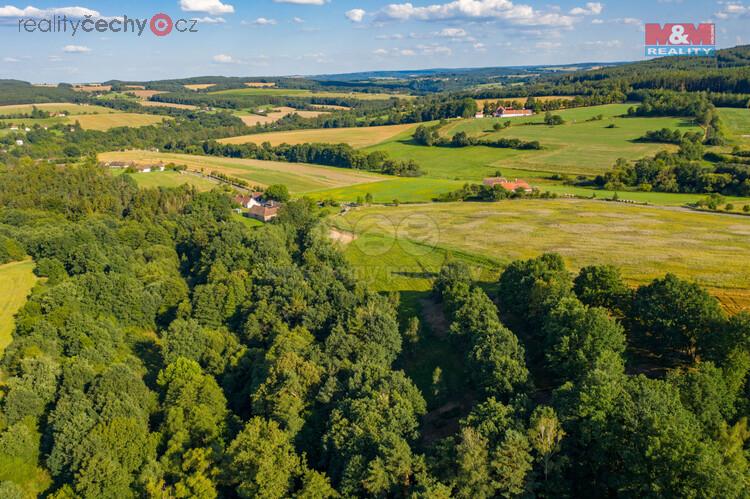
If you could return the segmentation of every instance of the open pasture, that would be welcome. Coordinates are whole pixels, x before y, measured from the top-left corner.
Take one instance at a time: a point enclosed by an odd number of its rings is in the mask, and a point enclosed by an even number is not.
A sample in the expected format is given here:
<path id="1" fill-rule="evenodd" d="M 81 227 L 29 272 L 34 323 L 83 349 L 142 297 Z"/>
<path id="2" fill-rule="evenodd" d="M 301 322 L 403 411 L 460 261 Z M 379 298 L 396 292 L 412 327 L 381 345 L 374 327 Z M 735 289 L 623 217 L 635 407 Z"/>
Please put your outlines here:
<path id="1" fill-rule="evenodd" d="M 394 240 L 397 244 L 384 248 L 352 244 L 346 251 L 356 263 L 369 266 L 373 272 L 382 274 L 381 262 L 387 262 L 390 251 L 401 251 L 413 242 L 421 253 L 431 255 L 435 246 L 441 251 L 483 256 L 503 266 L 516 259 L 533 257 L 545 252 L 559 252 L 574 270 L 589 265 L 613 264 L 619 267 L 627 280 L 633 285 L 645 283 L 668 272 L 696 281 L 716 294 L 728 308 L 750 308 L 750 258 L 742 257 L 750 252 L 750 217 L 692 212 L 677 208 L 655 208 L 600 201 L 559 199 L 555 200 L 518 200 L 493 203 L 457 203 L 388 207 L 376 206 L 357 209 L 332 220 L 339 229 L 352 232 L 358 237 Z M 413 270 L 415 276 L 425 278 L 419 272 L 422 256 Z M 399 280 L 410 274 L 399 268 Z M 415 289 L 421 289 L 425 284 L 418 280 Z"/>
<path id="2" fill-rule="evenodd" d="M 465 182 L 421 177 L 419 178 L 396 178 L 370 183 L 313 192 L 308 195 L 314 199 L 326 200 L 330 199 L 341 202 L 355 202 L 359 199 L 364 199 L 367 194 L 371 195 L 374 203 L 392 203 L 396 201 L 403 203 L 423 203 L 430 202 L 438 195 L 457 190 L 463 186 Z"/>
<path id="3" fill-rule="evenodd" d="M 284 143 L 292 145 L 306 143 L 346 143 L 356 148 L 360 148 L 380 143 L 395 137 L 404 132 L 416 128 L 414 124 L 374 127 L 342 128 L 333 128 L 274 132 L 233 137 L 222 139 L 218 142 L 229 144 L 260 143 L 269 142 L 275 146 Z"/>
<path id="4" fill-rule="evenodd" d="M 190 84 L 182 85 L 186 88 L 194 91 L 206 89 L 214 86 L 217 84 L 213 84 L 209 83 L 210 84 Z"/>
<path id="5" fill-rule="evenodd" d="M 746 147 L 750 147 L 750 109 L 730 108 L 720 108 L 719 111 L 721 117 L 727 128 L 730 139 Z"/>
<path id="6" fill-rule="evenodd" d="M 77 120 L 83 129 L 103 131 L 118 127 L 138 127 L 152 125 L 159 123 L 165 120 L 166 117 L 146 114 L 132 113 L 109 113 L 111 114 L 88 115 L 81 115 L 69 119 L 70 124 Z"/>
<path id="7" fill-rule="evenodd" d="M 349 169 L 319 166 L 305 164 L 216 157 L 161 153 L 147 151 L 106 152 L 99 155 L 99 161 L 133 161 L 137 163 L 152 163 L 159 162 L 186 165 L 188 169 L 208 174 L 215 171 L 234 177 L 242 178 L 253 185 L 266 186 L 273 184 L 285 184 L 292 193 L 302 193 L 379 181 L 390 177 Z M 153 173 L 135 175 L 149 176 Z"/>
<path id="8" fill-rule="evenodd" d="M 0 354 L 11 343 L 14 326 L 14 317 L 24 304 L 37 279 L 33 272 L 34 264 L 31 260 L 17 262 L 13 262 L 0 266 Z"/>

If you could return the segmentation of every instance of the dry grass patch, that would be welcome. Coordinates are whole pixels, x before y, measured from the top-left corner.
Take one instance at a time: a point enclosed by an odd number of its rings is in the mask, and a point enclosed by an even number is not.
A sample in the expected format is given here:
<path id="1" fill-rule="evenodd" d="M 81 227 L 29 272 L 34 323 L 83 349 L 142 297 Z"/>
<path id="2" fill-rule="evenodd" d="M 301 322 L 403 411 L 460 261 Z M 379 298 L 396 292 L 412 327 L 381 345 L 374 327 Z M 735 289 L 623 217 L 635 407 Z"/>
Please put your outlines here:
<path id="1" fill-rule="evenodd" d="M 254 185 L 265 186 L 273 184 L 285 184 L 294 194 L 379 181 L 389 177 L 351 169 L 328 167 L 297 163 L 291 163 L 192 155 L 159 153 L 147 151 L 106 152 L 99 155 L 99 161 L 133 161 L 137 163 L 150 164 L 160 162 L 184 165 L 190 170 L 204 173 L 219 172 L 246 180 Z"/>
<path id="2" fill-rule="evenodd" d="M 268 88 L 275 87 L 277 83 L 271 82 L 245 82 L 244 85 L 251 88 Z"/>
<path id="3" fill-rule="evenodd" d="M 193 91 L 206 89 L 214 86 L 217 84 L 188 84 L 186 85 L 182 85 L 186 88 Z"/>
<path id="4" fill-rule="evenodd" d="M 130 94 L 140 99 L 148 99 L 155 95 L 161 94 L 166 92 L 162 91 L 152 90 L 137 89 L 135 90 L 128 90 L 126 93 Z"/>
<path id="5" fill-rule="evenodd" d="M 85 92 L 107 92 L 111 91 L 112 85 L 99 85 L 93 84 L 91 85 L 80 85 L 73 88 L 74 91 Z"/>
<path id="6" fill-rule="evenodd" d="M 243 122 L 248 126 L 262 125 L 276 122 L 286 116 L 292 114 L 297 114 L 303 118 L 313 118 L 327 113 L 323 111 L 309 111 L 299 110 L 289 107 L 281 107 L 273 110 L 265 115 L 251 114 L 240 116 Z"/>
<path id="7" fill-rule="evenodd" d="M 346 143 L 356 148 L 361 148 L 381 143 L 415 127 L 414 123 L 398 125 L 371 127 L 345 128 L 336 128 L 305 130 L 300 130 L 254 134 L 223 139 L 218 142 L 229 144 L 260 143 L 269 142 L 275 146 L 284 143 L 292 145 L 306 143 Z"/>

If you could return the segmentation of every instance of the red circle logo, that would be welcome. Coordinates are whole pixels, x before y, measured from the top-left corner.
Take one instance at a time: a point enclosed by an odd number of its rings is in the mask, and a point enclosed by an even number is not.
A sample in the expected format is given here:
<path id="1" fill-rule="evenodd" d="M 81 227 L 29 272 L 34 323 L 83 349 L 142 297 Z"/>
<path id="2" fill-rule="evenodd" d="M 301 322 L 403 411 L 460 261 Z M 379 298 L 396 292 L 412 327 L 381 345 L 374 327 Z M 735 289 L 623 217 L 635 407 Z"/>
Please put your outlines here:
<path id="1" fill-rule="evenodd" d="M 160 13 L 155 15 L 151 19 L 150 24 L 150 28 L 153 33 L 157 36 L 165 36 L 172 32 L 173 26 L 173 22 L 170 16 L 164 13 Z"/>

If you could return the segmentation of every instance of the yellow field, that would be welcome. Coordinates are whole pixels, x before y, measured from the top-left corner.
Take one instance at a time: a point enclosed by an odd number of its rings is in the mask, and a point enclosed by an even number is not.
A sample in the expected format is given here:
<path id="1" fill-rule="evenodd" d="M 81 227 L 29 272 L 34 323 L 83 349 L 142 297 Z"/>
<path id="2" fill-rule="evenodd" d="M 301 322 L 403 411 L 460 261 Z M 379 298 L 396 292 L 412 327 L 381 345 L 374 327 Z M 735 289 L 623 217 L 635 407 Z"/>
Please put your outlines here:
<path id="1" fill-rule="evenodd" d="M 142 106 L 147 107 L 169 107 L 177 109 L 184 109 L 193 110 L 200 109 L 196 106 L 192 105 L 172 103 L 153 101 L 146 100 L 142 100 L 138 103 Z"/>
<path id="2" fill-rule="evenodd" d="M 730 310 L 750 309 L 750 258 L 742 258 L 750 252 L 750 218 L 731 215 L 700 213 L 678 208 L 657 208 L 602 201 L 559 199 L 555 200 L 520 200 L 491 203 L 452 203 L 410 206 L 361 208 L 333 219 L 338 228 L 352 232 L 362 240 L 359 246 L 364 252 L 350 255 L 359 265 L 377 267 L 388 261 L 409 261 L 406 255 L 389 258 L 389 253 L 416 243 L 419 255 L 432 254 L 432 246 L 446 253 L 453 252 L 491 258 L 501 266 L 513 260 L 530 258 L 545 252 L 559 252 L 573 270 L 588 265 L 612 264 L 620 268 L 629 283 L 640 285 L 670 272 L 682 278 L 693 280 L 706 287 Z M 403 276 L 411 274 L 398 268 L 399 273 L 391 278 L 409 288 Z M 415 279 L 423 279 L 424 271 L 414 270 Z M 401 238 L 410 244 L 401 244 Z"/>
<path id="3" fill-rule="evenodd" d="M 397 125 L 373 127 L 316 129 L 308 130 L 301 130 L 255 134 L 222 139 L 218 142 L 229 144 L 260 143 L 269 142 L 275 146 L 284 143 L 292 145 L 306 143 L 346 143 L 356 148 L 360 148 L 378 144 L 394 137 L 399 134 L 416 127 L 414 124 Z"/>
<path id="4" fill-rule="evenodd" d="M 289 107 L 279 107 L 263 116 L 255 114 L 249 114 L 241 116 L 240 117 L 247 126 L 264 125 L 264 124 L 273 123 L 290 114 L 296 113 L 303 118 L 313 118 L 325 114 L 329 114 L 324 111 L 311 111 L 299 110 Z"/>
<path id="5" fill-rule="evenodd" d="M 74 91 L 87 92 L 109 92 L 113 88 L 109 85 L 81 85 L 73 88 Z"/>
<path id="6" fill-rule="evenodd" d="M 158 94 L 167 93 L 163 91 L 137 89 L 139 90 L 129 90 L 125 93 L 133 95 L 141 99 L 148 99 L 153 96 Z"/>
<path id="7" fill-rule="evenodd" d="M 33 273 L 34 264 L 31 260 L 15 262 L 0 266 L 0 354 L 11 343 L 14 326 L 14 317 L 24 304 L 37 279 Z"/>
<path id="8" fill-rule="evenodd" d="M 124 152 L 107 152 L 99 155 L 99 161 L 133 161 L 137 163 L 151 163 L 160 162 L 184 165 L 190 170 L 208 174 L 215 171 L 246 180 L 253 185 L 266 186 L 273 184 L 285 184 L 292 193 L 301 193 L 380 181 L 390 177 L 350 169 L 318 166 L 298 163 L 290 163 L 193 155 L 158 153 L 147 151 L 128 151 Z M 134 176 L 142 175 L 145 182 L 147 176 L 155 173 L 143 173 Z M 158 177 L 148 177 L 155 181 Z"/>
<path id="9" fill-rule="evenodd" d="M 107 113 L 116 113 L 117 111 L 106 107 L 91 105 L 85 105 L 66 103 L 42 103 L 38 104 L 16 105 L 0 106 L 0 114 L 4 115 L 15 114 L 28 114 L 32 112 L 33 107 L 52 113 L 65 113 L 71 115 L 76 115 L 98 113 L 98 114 Z"/>
<path id="10" fill-rule="evenodd" d="M 112 128 L 125 126 L 130 127 L 138 127 L 156 124 L 162 122 L 165 118 L 161 116 L 132 113 L 110 113 L 112 114 L 88 115 L 80 115 L 69 119 L 70 123 L 79 122 L 83 129 L 104 131 Z"/>
<path id="11" fill-rule="evenodd" d="M 208 88 L 215 86 L 215 84 L 191 84 L 187 85 L 182 85 L 186 88 L 190 90 L 200 90 Z"/>
<path id="12" fill-rule="evenodd" d="M 277 85 L 273 82 L 246 82 L 243 84 L 247 86 L 247 87 L 256 88 L 267 88 L 274 87 Z"/>

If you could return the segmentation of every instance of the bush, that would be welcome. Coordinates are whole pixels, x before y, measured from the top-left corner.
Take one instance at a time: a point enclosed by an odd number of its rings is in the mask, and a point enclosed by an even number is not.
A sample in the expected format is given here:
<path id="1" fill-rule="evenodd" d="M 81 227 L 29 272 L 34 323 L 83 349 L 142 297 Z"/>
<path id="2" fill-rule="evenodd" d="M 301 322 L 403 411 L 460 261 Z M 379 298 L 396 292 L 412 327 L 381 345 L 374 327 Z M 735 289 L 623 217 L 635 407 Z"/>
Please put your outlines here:
<path id="1" fill-rule="evenodd" d="M 733 204 L 729 203 L 725 206 L 725 210 L 728 211 L 733 211 L 735 207 L 734 206 Z"/>
<path id="2" fill-rule="evenodd" d="M 24 259 L 26 255 L 25 251 L 21 245 L 16 241 L 10 238 L 0 235 L 0 264 L 3 264 L 15 261 L 19 261 Z"/>
<path id="3" fill-rule="evenodd" d="M 750 213 L 750 205 L 746 205 L 743 207 L 743 211 L 746 213 Z"/>

